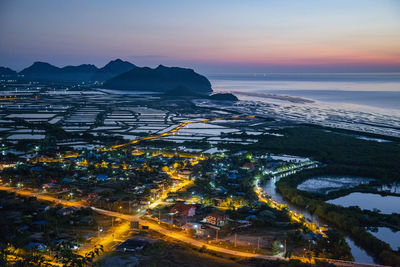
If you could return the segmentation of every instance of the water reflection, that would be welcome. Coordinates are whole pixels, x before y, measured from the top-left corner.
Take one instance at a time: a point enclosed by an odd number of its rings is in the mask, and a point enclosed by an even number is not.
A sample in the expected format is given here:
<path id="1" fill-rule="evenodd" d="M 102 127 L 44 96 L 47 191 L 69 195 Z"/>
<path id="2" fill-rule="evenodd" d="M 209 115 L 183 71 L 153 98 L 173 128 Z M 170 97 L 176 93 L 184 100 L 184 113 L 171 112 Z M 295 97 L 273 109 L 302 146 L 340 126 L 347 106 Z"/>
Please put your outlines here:
<path id="1" fill-rule="evenodd" d="M 329 203 L 342 206 L 344 207 L 357 206 L 363 209 L 372 211 L 375 209 L 382 211 L 380 212 L 385 214 L 400 213 L 400 205 L 397 203 L 400 203 L 400 197 L 392 196 L 382 196 L 378 194 L 354 192 L 348 195 L 331 200 L 327 201 Z"/>
<path id="2" fill-rule="evenodd" d="M 377 230 L 377 232 L 373 231 L 368 231 L 372 234 L 379 239 L 387 243 L 391 246 L 392 249 L 396 251 L 399 247 L 400 249 L 400 231 L 394 232 L 389 228 L 385 227 L 378 227 Z"/>
<path id="3" fill-rule="evenodd" d="M 303 214 L 307 220 L 311 220 L 315 222 L 319 225 L 324 225 L 323 221 L 316 215 L 312 215 L 306 210 L 294 205 L 283 198 L 283 197 L 276 189 L 275 183 L 280 180 L 277 178 L 272 178 L 264 182 L 263 187 L 264 192 L 271 196 L 274 199 L 280 203 L 287 204 L 290 209 Z M 347 236 L 344 236 L 347 242 L 351 249 L 351 252 L 356 262 L 367 263 L 374 263 L 373 258 L 366 253 L 363 249 L 359 247 Z"/>

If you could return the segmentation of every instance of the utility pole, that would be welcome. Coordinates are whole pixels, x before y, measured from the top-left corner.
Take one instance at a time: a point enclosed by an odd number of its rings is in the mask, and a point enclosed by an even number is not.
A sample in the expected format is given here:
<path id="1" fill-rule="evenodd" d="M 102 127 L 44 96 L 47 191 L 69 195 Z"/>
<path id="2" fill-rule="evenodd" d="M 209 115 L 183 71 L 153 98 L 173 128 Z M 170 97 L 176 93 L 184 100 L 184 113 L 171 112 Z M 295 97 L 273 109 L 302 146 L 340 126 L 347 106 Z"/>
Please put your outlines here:
<path id="1" fill-rule="evenodd" d="M 238 246 L 237 245 L 237 233 L 235 233 L 234 240 L 234 247 Z"/>
<path id="2" fill-rule="evenodd" d="M 284 241 L 284 255 L 286 255 L 286 238 Z"/>
<path id="3" fill-rule="evenodd" d="M 257 250 L 261 249 L 260 248 L 260 237 L 258 237 L 257 246 Z"/>

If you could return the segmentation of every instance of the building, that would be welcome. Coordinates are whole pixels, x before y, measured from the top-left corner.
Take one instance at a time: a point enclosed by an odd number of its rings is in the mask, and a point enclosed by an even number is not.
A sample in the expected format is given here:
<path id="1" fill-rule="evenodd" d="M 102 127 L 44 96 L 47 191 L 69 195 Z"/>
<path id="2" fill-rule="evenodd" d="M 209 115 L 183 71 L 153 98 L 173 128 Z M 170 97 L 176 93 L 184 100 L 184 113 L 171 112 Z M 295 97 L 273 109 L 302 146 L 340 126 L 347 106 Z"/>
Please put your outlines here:
<path id="1" fill-rule="evenodd" d="M 241 168 L 247 170 L 254 170 L 255 168 L 254 164 L 251 162 L 246 162 L 246 164 L 245 162 Z"/>
<path id="2" fill-rule="evenodd" d="M 190 217 L 195 215 L 195 209 L 197 209 L 193 206 L 189 205 L 179 202 L 178 202 L 171 208 L 170 212 L 172 213 L 176 213 L 177 216 L 183 216 Z"/>
<path id="3" fill-rule="evenodd" d="M 149 242 L 147 240 L 139 239 L 128 239 L 122 243 L 116 246 L 115 245 L 115 250 L 123 252 L 131 252 L 140 251 L 144 249 L 149 246 Z"/>
<path id="4" fill-rule="evenodd" d="M 57 211 L 58 216 L 59 215 L 63 215 L 64 216 L 72 214 L 78 210 L 76 207 L 72 206 L 70 207 L 64 208 Z"/>
<path id="5" fill-rule="evenodd" d="M 204 235 L 205 231 L 205 229 L 203 229 L 202 225 L 198 223 L 188 222 L 186 224 L 182 226 L 182 230 L 183 229 L 187 231 L 194 230 L 196 235 L 199 236 L 200 236 Z"/>
<path id="6" fill-rule="evenodd" d="M 205 217 L 206 222 L 212 225 L 217 226 L 222 226 L 226 224 L 227 220 L 228 219 L 226 214 L 218 212 L 214 212 L 209 214 L 208 214 L 206 218 Z"/>

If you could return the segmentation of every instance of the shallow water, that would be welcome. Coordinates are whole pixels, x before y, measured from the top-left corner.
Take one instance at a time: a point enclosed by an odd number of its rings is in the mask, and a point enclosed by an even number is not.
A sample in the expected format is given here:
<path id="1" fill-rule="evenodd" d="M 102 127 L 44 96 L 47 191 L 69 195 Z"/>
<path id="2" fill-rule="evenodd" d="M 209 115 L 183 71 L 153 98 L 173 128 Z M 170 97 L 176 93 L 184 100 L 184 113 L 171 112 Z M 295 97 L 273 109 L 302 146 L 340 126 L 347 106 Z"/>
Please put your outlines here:
<path id="1" fill-rule="evenodd" d="M 349 188 L 355 187 L 361 184 L 367 184 L 374 179 L 359 177 L 335 176 L 320 176 L 318 177 L 314 177 L 307 180 L 298 185 L 297 189 L 303 191 L 321 194 L 327 194 L 331 192 Z"/>
<path id="2" fill-rule="evenodd" d="M 316 215 L 312 215 L 305 209 L 299 208 L 283 198 L 283 197 L 280 193 L 276 191 L 275 183 L 280 179 L 275 178 L 267 181 L 263 187 L 264 192 L 265 192 L 280 203 L 288 205 L 290 209 L 303 214 L 305 218 L 315 222 L 320 226 L 326 224 L 321 220 Z M 347 242 L 351 249 L 351 252 L 356 262 L 374 264 L 373 258 L 366 253 L 363 249 L 359 247 L 347 236 L 344 236 Z"/>
<path id="3" fill-rule="evenodd" d="M 390 245 L 392 249 L 396 251 L 399 247 L 400 249 L 400 231 L 394 232 L 389 228 L 385 227 L 378 227 L 378 232 L 368 231 L 376 237 Z"/>
<path id="4" fill-rule="evenodd" d="M 272 117 L 316 124 L 325 126 L 400 137 L 399 129 L 400 125 L 400 74 L 298 74 L 266 74 L 265 76 L 244 74 L 226 75 L 217 75 L 209 76 L 214 90 L 218 92 L 240 92 L 237 96 L 241 100 L 237 105 L 236 109 L 240 110 L 242 105 L 253 104 L 252 113 L 259 115 L 267 114 Z M 246 110 L 246 106 L 241 109 Z"/>
<path id="5" fill-rule="evenodd" d="M 327 201 L 327 203 L 338 205 L 345 207 L 356 206 L 360 207 L 362 209 L 371 210 L 376 209 L 380 210 L 382 214 L 400 213 L 400 197 L 392 196 L 382 196 L 378 194 L 354 192 L 348 195 L 331 200 Z"/>

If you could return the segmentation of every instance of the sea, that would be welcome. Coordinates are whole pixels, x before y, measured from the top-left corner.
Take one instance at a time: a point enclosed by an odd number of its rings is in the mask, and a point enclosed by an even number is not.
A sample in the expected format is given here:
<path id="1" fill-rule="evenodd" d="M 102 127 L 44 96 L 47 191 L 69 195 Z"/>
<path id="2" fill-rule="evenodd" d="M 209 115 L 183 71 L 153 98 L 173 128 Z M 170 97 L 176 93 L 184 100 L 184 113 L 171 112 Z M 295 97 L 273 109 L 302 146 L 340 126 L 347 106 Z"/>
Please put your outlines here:
<path id="1" fill-rule="evenodd" d="M 230 107 L 239 110 L 255 112 L 256 115 L 262 115 L 303 122 L 308 122 L 322 125 L 390 136 L 400 137 L 400 73 L 258 73 L 253 74 L 215 74 L 207 76 L 211 82 L 215 92 L 229 92 L 234 94 L 241 100 Z M 374 259 L 349 238 L 345 237 L 357 262 L 374 264 Z M 374 138 L 362 136 L 357 136 L 362 139 L 379 142 L 391 142 L 382 138 Z M 274 195 L 275 182 L 271 181 L 272 195 L 284 202 L 280 195 Z M 388 242 L 389 238 L 382 235 L 379 237 Z M 270 192 L 267 184 L 266 192 Z M 382 232 L 387 229 L 378 229 Z M 306 210 L 301 213 L 307 214 Z M 389 231 L 392 236 L 395 235 Z"/>
<path id="2" fill-rule="evenodd" d="M 307 122 L 320 122 L 319 124 L 344 128 L 400 137 L 400 73 L 253 73 L 249 74 L 217 74 L 207 75 L 212 84 L 214 91 L 219 92 L 230 92 L 236 95 L 241 101 L 259 102 L 267 104 L 264 112 L 279 115 L 284 111 L 289 119 L 297 119 Z M 306 118 L 304 112 L 308 113 Z M 355 123 L 355 127 L 350 126 Z"/>

